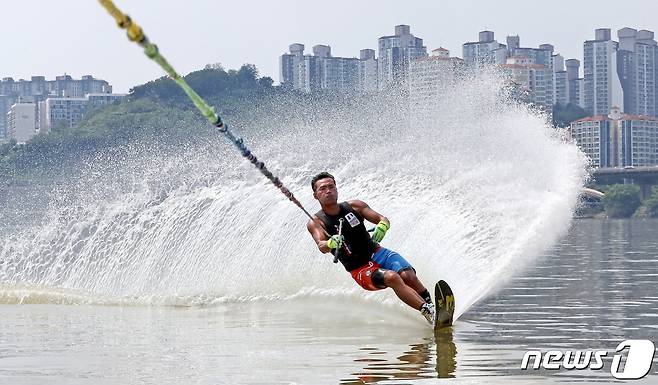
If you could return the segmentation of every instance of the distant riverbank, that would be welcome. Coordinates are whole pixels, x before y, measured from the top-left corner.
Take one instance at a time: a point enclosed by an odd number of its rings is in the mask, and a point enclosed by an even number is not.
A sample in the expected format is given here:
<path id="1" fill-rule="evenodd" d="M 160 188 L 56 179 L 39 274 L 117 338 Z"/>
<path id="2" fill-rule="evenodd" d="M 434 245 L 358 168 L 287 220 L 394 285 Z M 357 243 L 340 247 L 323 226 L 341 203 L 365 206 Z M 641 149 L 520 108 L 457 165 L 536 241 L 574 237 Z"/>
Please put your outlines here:
<path id="1" fill-rule="evenodd" d="M 641 200 L 640 186 L 631 184 L 614 184 L 612 185 L 596 186 L 595 189 L 604 193 L 599 210 L 603 211 L 590 210 L 590 217 L 619 218 L 658 218 L 658 186 L 653 186 L 651 195 L 647 199 Z"/>

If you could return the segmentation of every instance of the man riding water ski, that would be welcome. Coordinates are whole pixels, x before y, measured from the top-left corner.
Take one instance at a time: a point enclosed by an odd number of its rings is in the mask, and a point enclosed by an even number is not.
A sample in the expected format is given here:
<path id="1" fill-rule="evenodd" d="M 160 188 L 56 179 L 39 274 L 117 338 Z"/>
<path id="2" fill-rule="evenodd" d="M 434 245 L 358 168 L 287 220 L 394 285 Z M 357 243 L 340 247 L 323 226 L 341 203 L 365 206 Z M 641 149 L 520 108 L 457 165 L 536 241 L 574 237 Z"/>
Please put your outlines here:
<path id="1" fill-rule="evenodd" d="M 434 321 L 434 306 L 429 292 L 416 276 L 415 270 L 404 258 L 394 251 L 384 248 L 379 245 L 390 226 L 388 219 L 370 208 L 365 202 L 354 200 L 338 203 L 338 195 L 334 177 L 328 173 L 322 172 L 314 177 L 311 183 L 314 198 L 319 201 L 321 208 L 307 224 L 307 228 L 322 253 L 338 252 L 337 258 L 360 286 L 367 290 L 374 291 L 390 287 L 403 302 L 420 312 L 431 325 Z M 377 225 L 371 238 L 365 227 L 364 219 Z"/>

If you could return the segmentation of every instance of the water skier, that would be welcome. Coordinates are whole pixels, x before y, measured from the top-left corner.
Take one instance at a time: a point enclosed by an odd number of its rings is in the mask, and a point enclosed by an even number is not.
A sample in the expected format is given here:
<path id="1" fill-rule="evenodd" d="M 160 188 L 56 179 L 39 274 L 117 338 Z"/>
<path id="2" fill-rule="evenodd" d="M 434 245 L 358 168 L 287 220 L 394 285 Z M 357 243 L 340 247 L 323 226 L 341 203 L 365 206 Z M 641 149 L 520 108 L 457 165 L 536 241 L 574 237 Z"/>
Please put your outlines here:
<path id="1" fill-rule="evenodd" d="M 316 213 L 313 220 L 309 220 L 307 228 L 322 253 L 335 252 L 338 259 L 361 287 L 370 291 L 374 291 L 390 287 L 403 302 L 417 310 L 433 325 L 435 309 L 429 292 L 416 276 L 415 269 L 400 254 L 379 245 L 390 226 L 389 220 L 369 207 L 364 201 L 354 200 L 338 203 L 338 194 L 334 177 L 328 173 L 322 172 L 313 178 L 311 184 L 313 195 L 320 203 L 322 209 Z M 377 225 L 371 237 L 365 227 L 364 219 Z"/>

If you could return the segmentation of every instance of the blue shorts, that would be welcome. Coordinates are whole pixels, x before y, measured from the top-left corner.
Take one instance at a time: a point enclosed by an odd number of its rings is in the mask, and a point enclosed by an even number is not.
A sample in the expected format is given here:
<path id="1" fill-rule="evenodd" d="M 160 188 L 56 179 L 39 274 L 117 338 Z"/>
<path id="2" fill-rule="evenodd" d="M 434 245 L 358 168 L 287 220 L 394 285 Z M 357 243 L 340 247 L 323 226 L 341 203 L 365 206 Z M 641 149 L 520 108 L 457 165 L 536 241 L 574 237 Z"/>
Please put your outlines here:
<path id="1" fill-rule="evenodd" d="M 379 264 L 382 269 L 391 270 L 399 273 L 404 270 L 413 269 L 410 263 L 404 259 L 401 255 L 394 251 L 381 247 L 375 254 L 374 254 L 372 258 L 375 262 Z"/>

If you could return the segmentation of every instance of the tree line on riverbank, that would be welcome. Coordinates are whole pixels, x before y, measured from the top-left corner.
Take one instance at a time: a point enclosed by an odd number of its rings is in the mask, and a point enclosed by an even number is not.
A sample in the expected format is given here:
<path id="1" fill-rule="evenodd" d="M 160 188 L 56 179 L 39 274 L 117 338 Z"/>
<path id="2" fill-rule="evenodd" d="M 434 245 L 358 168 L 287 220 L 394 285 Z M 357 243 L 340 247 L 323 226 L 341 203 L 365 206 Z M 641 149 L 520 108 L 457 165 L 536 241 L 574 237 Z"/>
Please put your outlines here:
<path id="1" fill-rule="evenodd" d="M 640 188 L 638 185 L 626 184 L 614 184 L 616 185 L 600 186 L 596 187 L 605 194 L 602 200 L 604 211 L 607 217 L 612 218 L 628 218 L 632 217 L 639 218 L 658 218 L 658 186 L 653 186 L 651 195 L 646 200 L 642 201 L 640 197 Z"/>

